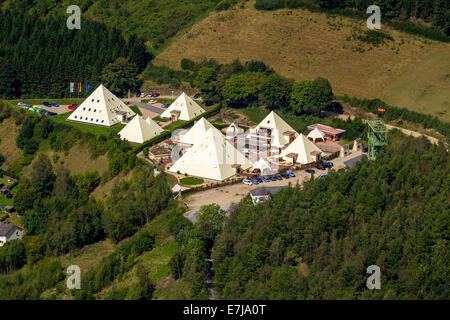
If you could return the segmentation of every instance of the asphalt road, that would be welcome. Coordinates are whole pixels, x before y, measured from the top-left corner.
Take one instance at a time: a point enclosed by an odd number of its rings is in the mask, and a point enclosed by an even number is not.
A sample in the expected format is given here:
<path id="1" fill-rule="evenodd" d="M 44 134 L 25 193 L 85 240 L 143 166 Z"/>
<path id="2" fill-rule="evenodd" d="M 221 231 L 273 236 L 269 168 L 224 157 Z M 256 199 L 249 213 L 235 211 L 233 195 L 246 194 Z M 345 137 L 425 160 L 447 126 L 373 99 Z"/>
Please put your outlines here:
<path id="1" fill-rule="evenodd" d="M 135 105 L 139 107 L 150 111 L 156 113 L 160 115 L 165 111 L 159 108 L 155 107 L 154 107 L 148 104 L 144 103 L 142 103 L 131 101 L 131 104 Z"/>

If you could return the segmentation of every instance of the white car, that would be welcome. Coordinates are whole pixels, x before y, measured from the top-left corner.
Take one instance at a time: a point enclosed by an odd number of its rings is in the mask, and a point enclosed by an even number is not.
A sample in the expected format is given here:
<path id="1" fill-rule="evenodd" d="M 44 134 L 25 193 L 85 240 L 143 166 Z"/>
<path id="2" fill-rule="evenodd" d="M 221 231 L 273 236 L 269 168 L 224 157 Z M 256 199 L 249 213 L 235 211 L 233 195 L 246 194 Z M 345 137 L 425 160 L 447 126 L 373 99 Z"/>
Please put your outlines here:
<path id="1" fill-rule="evenodd" d="M 243 184 L 251 186 L 253 185 L 253 182 L 251 180 L 245 179 L 243 180 Z"/>
<path id="2" fill-rule="evenodd" d="M 153 104 L 157 103 L 157 100 L 151 100 L 147 103 L 149 104 Z"/>
<path id="3" fill-rule="evenodd" d="M 145 93 L 141 93 L 140 96 L 140 98 L 143 98 L 147 96 Z"/>
<path id="4" fill-rule="evenodd" d="M 20 102 L 16 105 L 21 106 L 27 106 L 27 104 L 23 102 Z"/>

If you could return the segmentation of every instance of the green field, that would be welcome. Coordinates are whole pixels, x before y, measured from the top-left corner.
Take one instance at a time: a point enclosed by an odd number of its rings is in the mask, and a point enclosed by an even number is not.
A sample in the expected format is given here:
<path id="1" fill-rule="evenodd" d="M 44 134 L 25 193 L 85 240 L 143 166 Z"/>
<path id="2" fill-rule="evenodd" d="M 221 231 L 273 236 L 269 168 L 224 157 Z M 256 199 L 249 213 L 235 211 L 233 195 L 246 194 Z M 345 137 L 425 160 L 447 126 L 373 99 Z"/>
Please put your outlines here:
<path id="1" fill-rule="evenodd" d="M 57 122 L 67 124 L 72 126 L 82 131 L 92 133 L 98 135 L 103 135 L 108 136 L 111 132 L 115 134 L 116 134 L 126 126 L 123 124 L 118 124 L 112 127 L 104 127 L 93 125 L 81 123 L 77 122 L 67 121 L 66 120 L 72 113 L 74 111 L 70 112 L 51 117 L 51 119 Z"/>
<path id="2" fill-rule="evenodd" d="M 182 178 L 180 181 L 181 184 L 186 185 L 198 185 L 204 183 L 204 180 L 199 178 L 191 177 L 185 177 L 187 178 Z"/>

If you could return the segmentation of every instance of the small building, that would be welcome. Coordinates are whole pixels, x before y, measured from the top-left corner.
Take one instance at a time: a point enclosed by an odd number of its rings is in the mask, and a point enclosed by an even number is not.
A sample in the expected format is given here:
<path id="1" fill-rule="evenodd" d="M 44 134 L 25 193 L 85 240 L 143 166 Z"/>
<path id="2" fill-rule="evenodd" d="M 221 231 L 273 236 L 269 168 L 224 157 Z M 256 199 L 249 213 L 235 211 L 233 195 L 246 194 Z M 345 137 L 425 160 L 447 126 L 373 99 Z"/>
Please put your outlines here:
<path id="1" fill-rule="evenodd" d="M 340 141 L 340 140 L 342 136 L 346 131 L 341 129 L 336 129 L 329 126 L 324 125 L 320 124 L 316 124 L 308 126 L 308 130 L 313 131 L 317 129 L 323 133 L 328 140 L 335 141 Z"/>
<path id="2" fill-rule="evenodd" d="M 260 188 L 254 189 L 249 192 L 250 195 L 252 199 L 253 204 L 261 203 L 267 201 L 271 199 L 272 195 L 276 193 L 282 189 L 282 187 L 262 187 Z"/>
<path id="3" fill-rule="evenodd" d="M 9 214 L 13 213 L 15 212 L 15 208 L 12 206 L 6 206 L 5 208 L 5 212 Z"/>
<path id="4" fill-rule="evenodd" d="M 23 230 L 7 222 L 0 222 L 0 247 L 2 247 L 6 242 L 14 240 L 22 239 L 23 237 Z"/>
<path id="5" fill-rule="evenodd" d="M 353 149 L 352 150 L 356 152 L 362 150 L 362 140 L 363 139 L 359 138 L 355 140 L 353 145 Z"/>
<path id="6" fill-rule="evenodd" d="M 319 140 L 322 142 L 325 142 L 326 138 L 325 139 L 325 134 L 317 128 L 316 128 L 312 131 L 311 131 L 307 137 L 309 139 L 313 142 L 316 143 L 318 139 Z"/>

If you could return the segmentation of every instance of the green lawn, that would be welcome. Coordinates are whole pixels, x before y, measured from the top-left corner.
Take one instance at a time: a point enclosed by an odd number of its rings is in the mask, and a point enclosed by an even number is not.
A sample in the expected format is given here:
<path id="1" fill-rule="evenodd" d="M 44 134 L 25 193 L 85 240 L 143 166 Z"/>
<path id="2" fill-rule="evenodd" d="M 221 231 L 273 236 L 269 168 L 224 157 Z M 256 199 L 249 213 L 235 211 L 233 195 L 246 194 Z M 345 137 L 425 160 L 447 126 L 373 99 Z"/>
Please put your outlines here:
<path id="1" fill-rule="evenodd" d="M 168 131 L 169 131 L 173 129 L 175 127 L 181 124 L 182 123 L 187 123 L 187 121 L 180 121 L 182 120 L 178 121 L 172 123 L 165 127 L 163 128 Z"/>
<path id="2" fill-rule="evenodd" d="M 57 122 L 67 124 L 72 126 L 85 132 L 89 132 L 98 135 L 103 135 L 107 136 L 112 132 L 116 134 L 126 126 L 123 124 L 116 124 L 115 126 L 111 127 L 104 127 L 93 125 L 76 122 L 70 121 L 66 121 L 66 119 L 74 112 L 72 111 L 70 112 L 51 117 L 51 119 Z"/>
<path id="3" fill-rule="evenodd" d="M 198 185 L 204 183 L 204 180 L 199 178 L 191 177 L 185 177 L 187 178 L 182 178 L 180 181 L 181 184 L 186 185 Z"/>
<path id="4" fill-rule="evenodd" d="M 139 107 L 135 106 L 129 106 L 132 111 L 133 111 L 140 116 L 142 116 L 142 112 L 140 111 Z"/>
<path id="5" fill-rule="evenodd" d="M 155 121 L 162 122 L 167 122 L 171 120 L 166 118 L 162 118 L 158 116 L 152 119 Z"/>

